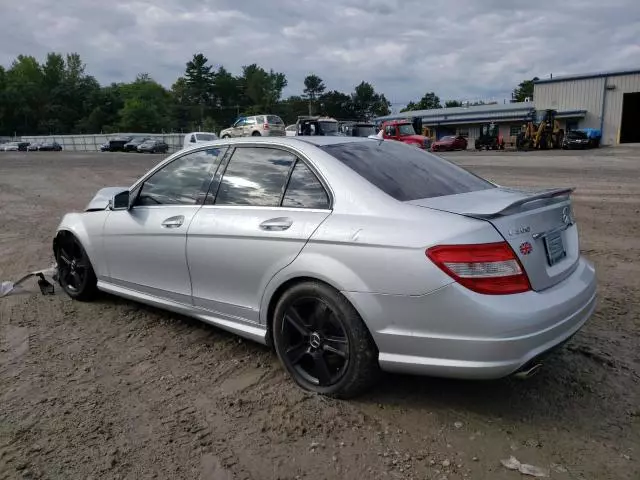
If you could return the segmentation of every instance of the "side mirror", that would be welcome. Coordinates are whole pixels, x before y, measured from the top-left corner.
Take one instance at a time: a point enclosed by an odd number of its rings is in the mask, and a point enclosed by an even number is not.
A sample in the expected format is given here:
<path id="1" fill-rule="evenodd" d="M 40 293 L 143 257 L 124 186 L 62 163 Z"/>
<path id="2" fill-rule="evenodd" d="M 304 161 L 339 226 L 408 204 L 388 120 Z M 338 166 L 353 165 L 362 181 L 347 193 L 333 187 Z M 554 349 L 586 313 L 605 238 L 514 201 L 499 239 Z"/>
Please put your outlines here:
<path id="1" fill-rule="evenodd" d="M 111 210 L 128 210 L 130 206 L 130 191 L 124 191 L 114 195 L 111 201 Z"/>

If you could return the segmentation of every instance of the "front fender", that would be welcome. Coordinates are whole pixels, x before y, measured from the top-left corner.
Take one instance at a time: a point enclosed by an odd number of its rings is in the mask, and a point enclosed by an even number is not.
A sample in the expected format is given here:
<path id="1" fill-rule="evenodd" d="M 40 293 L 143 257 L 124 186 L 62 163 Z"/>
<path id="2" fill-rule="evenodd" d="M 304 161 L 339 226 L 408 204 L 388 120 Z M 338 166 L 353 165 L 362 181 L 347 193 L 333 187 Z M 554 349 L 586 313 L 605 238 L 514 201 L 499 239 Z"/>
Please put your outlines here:
<path id="1" fill-rule="evenodd" d="M 72 233 L 80 242 L 87 254 L 97 277 L 102 277 L 109 276 L 104 253 L 102 229 L 110 211 L 101 211 L 81 213 L 68 213 L 62 219 L 56 230 L 56 234 L 54 240 L 54 249 L 55 247 L 55 240 L 58 236 L 60 232 L 65 231 Z"/>

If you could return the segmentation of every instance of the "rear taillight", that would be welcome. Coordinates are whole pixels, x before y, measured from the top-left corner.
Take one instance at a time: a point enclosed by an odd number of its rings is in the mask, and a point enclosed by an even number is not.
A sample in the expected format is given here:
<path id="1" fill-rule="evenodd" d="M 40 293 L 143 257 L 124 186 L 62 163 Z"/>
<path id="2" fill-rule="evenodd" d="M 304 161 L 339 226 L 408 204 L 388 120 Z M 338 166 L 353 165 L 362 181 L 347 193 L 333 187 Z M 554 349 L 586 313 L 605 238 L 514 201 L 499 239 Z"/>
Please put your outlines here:
<path id="1" fill-rule="evenodd" d="M 263 129 L 267 130 L 269 129 L 269 125 L 270 124 L 266 123 L 264 124 L 263 125 Z"/>
<path id="2" fill-rule="evenodd" d="M 469 289 L 478 293 L 495 295 L 520 293 L 529 291 L 531 287 L 527 276 L 510 246 L 505 242 L 496 243 L 461 245 L 445 245 L 429 248 L 426 252 L 427 257 L 431 260 L 442 270 L 457 282 Z"/>

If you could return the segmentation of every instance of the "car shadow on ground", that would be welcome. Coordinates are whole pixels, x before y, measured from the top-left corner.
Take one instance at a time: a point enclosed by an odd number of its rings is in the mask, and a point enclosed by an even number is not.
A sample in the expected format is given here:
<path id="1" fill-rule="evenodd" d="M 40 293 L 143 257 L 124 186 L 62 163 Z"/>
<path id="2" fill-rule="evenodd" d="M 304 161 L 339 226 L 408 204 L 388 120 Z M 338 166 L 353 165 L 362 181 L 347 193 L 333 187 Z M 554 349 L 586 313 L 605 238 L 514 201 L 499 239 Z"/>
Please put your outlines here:
<path id="1" fill-rule="evenodd" d="M 619 401 L 610 401 L 600 392 L 605 391 L 610 396 L 623 393 L 617 388 L 606 367 L 568 349 L 570 343 L 545 359 L 544 366 L 537 374 L 525 381 L 509 377 L 503 379 L 486 381 L 459 380 L 396 374 L 382 374 L 380 380 L 371 390 L 354 401 L 361 404 L 378 406 L 382 408 L 416 410 L 424 409 L 450 410 L 508 421 L 526 421 L 552 426 L 562 420 L 602 416 L 607 417 L 603 410 L 613 410 L 613 414 L 625 416 Z M 206 342 L 209 337 L 213 343 L 242 344 L 242 355 L 254 355 L 263 359 L 270 358 L 270 364 L 278 363 L 276 353 L 268 347 L 252 342 L 240 340 L 238 336 L 196 319 L 106 294 L 101 293 L 95 303 L 140 310 L 147 316 L 146 321 L 170 320 L 166 325 L 169 334 L 192 330 L 202 332 L 201 341 Z M 173 335 L 167 335 L 168 342 Z"/>

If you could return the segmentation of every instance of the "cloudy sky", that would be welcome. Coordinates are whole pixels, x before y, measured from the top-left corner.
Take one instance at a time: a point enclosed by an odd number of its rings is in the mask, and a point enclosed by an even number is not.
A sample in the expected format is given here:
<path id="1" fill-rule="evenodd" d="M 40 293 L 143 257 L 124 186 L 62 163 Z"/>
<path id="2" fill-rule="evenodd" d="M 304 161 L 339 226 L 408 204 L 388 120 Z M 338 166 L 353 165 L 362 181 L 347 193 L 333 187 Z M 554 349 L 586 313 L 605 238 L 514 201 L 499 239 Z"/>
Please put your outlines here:
<path id="1" fill-rule="evenodd" d="M 48 51 L 80 52 L 89 72 L 103 82 L 132 80 L 138 72 L 146 72 L 167 87 L 172 84 L 194 52 L 203 52 L 211 62 L 239 74 L 241 66 L 254 63 L 286 73 L 289 84 L 285 94 L 301 93 L 303 77 L 312 71 L 323 78 L 328 88 L 349 91 L 362 80 L 370 81 L 395 104 L 403 104 L 433 89 L 442 99 L 503 99 L 524 78 L 615 69 L 640 68 L 640 0 L 225 0 L 98 1 L 94 0 L 0 0 L 0 64 L 8 66 L 18 53 L 43 58 Z"/>

